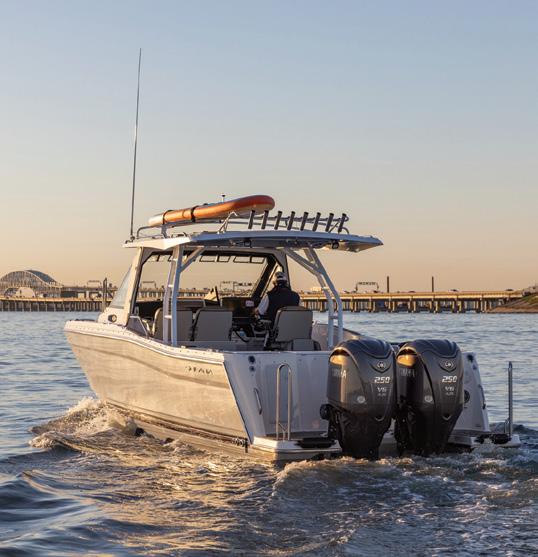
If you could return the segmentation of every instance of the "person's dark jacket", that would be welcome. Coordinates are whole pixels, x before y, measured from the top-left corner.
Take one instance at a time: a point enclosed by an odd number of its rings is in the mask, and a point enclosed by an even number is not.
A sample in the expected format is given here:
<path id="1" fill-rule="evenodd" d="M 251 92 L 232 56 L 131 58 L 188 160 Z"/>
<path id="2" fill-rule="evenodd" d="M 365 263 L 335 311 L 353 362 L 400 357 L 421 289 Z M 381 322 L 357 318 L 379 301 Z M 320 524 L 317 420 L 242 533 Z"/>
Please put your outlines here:
<path id="1" fill-rule="evenodd" d="M 300 306 L 300 296 L 287 285 L 277 285 L 267 293 L 269 301 L 268 309 L 264 315 L 263 314 L 264 319 L 270 320 L 273 324 L 279 308 L 280 309 L 287 306 Z"/>

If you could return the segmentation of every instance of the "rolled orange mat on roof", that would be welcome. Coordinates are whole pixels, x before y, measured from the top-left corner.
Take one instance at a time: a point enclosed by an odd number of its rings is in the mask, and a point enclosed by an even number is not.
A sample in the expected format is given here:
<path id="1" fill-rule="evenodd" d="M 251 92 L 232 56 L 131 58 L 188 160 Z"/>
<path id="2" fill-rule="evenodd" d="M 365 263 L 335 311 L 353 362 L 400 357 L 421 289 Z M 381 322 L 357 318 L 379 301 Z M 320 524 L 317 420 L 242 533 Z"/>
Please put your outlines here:
<path id="1" fill-rule="evenodd" d="M 239 216 L 244 216 L 249 215 L 253 210 L 257 214 L 272 210 L 275 205 L 275 201 L 271 196 L 265 195 L 253 195 L 231 200 L 217 203 L 200 205 L 177 210 L 169 210 L 150 218 L 148 222 L 149 226 L 161 226 L 165 224 L 187 222 L 195 222 L 198 220 L 215 219 L 216 220 L 228 217 L 232 212 Z"/>

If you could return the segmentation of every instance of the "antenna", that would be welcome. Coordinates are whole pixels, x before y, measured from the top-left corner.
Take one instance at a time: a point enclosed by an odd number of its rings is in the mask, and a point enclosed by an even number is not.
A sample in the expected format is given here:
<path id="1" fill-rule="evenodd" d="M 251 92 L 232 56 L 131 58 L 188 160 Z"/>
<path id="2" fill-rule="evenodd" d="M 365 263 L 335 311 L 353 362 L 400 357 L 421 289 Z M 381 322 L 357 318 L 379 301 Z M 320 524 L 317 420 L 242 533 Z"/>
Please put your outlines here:
<path id="1" fill-rule="evenodd" d="M 140 80 L 141 60 L 142 50 L 140 47 L 139 51 L 138 72 L 137 92 L 136 111 L 135 129 L 134 138 L 134 156 L 133 165 L 132 188 L 131 210 L 130 229 L 130 237 L 131 241 L 134 240 L 133 228 L 134 218 L 135 189 L 136 179 L 137 146 L 138 131 L 139 111 L 140 87 Z"/>

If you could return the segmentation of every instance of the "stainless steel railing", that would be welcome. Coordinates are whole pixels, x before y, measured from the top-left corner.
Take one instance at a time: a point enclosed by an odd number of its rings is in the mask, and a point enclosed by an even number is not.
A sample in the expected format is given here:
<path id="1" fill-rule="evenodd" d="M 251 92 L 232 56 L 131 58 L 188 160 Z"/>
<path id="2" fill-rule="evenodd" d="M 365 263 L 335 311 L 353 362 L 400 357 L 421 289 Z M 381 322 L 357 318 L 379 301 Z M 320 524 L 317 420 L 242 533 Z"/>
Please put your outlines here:
<path id="1" fill-rule="evenodd" d="M 282 363 L 277 367 L 276 384 L 276 406 L 275 415 L 276 437 L 277 440 L 281 439 L 280 434 L 282 431 L 282 440 L 291 440 L 292 400 L 292 367 L 287 363 Z M 280 422 L 281 390 L 281 378 L 282 370 L 287 368 L 287 422 L 286 427 Z"/>
<path id="2" fill-rule="evenodd" d="M 513 365 L 511 361 L 508 364 L 508 418 L 505 423 L 505 431 L 511 438 L 513 434 Z"/>

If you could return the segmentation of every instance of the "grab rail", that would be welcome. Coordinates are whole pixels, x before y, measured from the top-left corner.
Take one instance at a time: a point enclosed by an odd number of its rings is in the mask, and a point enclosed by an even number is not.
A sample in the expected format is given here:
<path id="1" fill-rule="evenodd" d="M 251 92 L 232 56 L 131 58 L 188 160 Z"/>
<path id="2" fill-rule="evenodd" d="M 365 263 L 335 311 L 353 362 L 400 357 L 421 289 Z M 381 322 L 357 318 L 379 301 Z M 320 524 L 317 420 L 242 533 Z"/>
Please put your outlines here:
<path id="1" fill-rule="evenodd" d="M 279 430 L 282 429 L 282 439 L 291 440 L 291 425 L 292 391 L 292 367 L 287 363 L 283 363 L 278 366 L 276 380 L 276 407 L 275 416 L 276 436 L 276 440 L 279 440 L 280 432 Z M 288 368 L 287 397 L 287 424 L 286 429 L 280 422 L 280 411 L 281 389 L 281 373 L 284 368 Z"/>
<path id="2" fill-rule="evenodd" d="M 505 431 L 511 438 L 513 434 L 513 365 L 511 361 L 508 364 L 508 418 L 505 423 Z"/>

